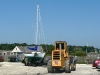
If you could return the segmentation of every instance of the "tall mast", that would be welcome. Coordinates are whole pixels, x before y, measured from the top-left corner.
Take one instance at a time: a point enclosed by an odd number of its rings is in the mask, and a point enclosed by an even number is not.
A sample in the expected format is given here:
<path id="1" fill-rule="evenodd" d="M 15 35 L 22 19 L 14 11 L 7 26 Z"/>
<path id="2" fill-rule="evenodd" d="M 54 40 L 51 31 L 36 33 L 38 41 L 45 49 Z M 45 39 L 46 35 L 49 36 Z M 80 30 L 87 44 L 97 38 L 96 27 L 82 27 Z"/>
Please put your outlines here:
<path id="1" fill-rule="evenodd" d="M 37 3 L 37 21 L 36 32 L 36 46 L 37 44 L 38 40 L 37 42 L 38 38 L 38 11 L 39 5 Z"/>

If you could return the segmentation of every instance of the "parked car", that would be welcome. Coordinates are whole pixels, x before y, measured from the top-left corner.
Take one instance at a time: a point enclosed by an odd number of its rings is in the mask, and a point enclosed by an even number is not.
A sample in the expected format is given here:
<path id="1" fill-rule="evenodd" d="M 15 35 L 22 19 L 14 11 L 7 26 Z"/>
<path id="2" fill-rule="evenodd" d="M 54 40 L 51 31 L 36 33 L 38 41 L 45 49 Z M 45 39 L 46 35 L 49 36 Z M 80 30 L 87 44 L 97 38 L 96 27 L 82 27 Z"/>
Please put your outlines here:
<path id="1" fill-rule="evenodd" d="M 92 66 L 92 67 L 96 67 L 96 69 L 100 61 L 100 59 L 96 59 L 98 60 L 94 60 Z"/>
<path id="2" fill-rule="evenodd" d="M 100 69 L 100 61 L 97 66 L 97 69 Z"/>
<path id="3" fill-rule="evenodd" d="M 3 62 L 4 60 L 2 56 L 0 56 L 0 62 Z"/>
<path id="4" fill-rule="evenodd" d="M 92 64 L 92 67 L 95 67 L 95 61 L 97 60 L 94 60 Z"/>

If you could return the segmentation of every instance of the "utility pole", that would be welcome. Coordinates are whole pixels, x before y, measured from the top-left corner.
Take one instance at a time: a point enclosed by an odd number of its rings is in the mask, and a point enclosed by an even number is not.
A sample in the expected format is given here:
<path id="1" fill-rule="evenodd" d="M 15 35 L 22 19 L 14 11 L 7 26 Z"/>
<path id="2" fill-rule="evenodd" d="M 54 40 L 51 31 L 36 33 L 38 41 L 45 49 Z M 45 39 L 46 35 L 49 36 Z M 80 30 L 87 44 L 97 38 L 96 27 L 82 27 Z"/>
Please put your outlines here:
<path id="1" fill-rule="evenodd" d="M 88 42 L 87 45 L 86 53 L 87 55 L 88 46 Z"/>

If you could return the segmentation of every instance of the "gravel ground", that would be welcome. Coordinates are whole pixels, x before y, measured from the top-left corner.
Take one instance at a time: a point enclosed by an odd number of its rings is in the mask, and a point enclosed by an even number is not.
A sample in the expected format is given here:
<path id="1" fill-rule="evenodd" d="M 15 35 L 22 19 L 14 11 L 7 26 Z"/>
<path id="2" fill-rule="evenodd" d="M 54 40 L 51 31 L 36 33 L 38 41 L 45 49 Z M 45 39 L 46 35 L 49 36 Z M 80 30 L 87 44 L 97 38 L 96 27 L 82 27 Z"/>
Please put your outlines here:
<path id="1" fill-rule="evenodd" d="M 28 66 L 24 66 L 24 64 L 23 64 L 19 62 L 20 63 L 12 62 L 0 62 L 0 75 L 61 75 L 59 74 L 66 75 L 100 75 L 100 70 L 92 67 L 92 65 L 81 64 L 77 64 L 77 70 L 75 71 L 70 72 L 72 73 L 67 73 L 67 74 L 63 72 L 64 73 L 47 73 L 47 68 L 42 66 L 42 67 L 37 66 L 39 67 Z"/>

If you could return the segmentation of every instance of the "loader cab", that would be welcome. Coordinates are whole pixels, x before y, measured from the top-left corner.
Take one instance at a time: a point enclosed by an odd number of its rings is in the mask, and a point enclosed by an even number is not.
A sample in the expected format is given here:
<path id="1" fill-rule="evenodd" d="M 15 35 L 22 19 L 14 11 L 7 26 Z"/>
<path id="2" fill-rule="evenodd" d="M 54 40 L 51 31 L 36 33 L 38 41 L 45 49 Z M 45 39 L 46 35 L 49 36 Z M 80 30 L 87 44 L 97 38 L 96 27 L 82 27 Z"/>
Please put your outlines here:
<path id="1" fill-rule="evenodd" d="M 54 45 L 55 46 L 55 50 L 67 50 L 67 43 L 64 41 L 56 41 Z"/>

